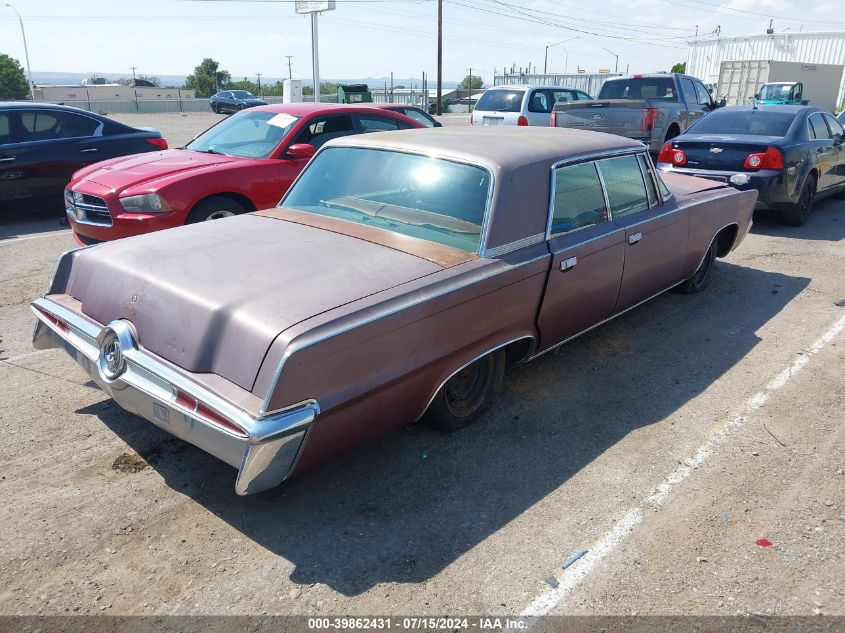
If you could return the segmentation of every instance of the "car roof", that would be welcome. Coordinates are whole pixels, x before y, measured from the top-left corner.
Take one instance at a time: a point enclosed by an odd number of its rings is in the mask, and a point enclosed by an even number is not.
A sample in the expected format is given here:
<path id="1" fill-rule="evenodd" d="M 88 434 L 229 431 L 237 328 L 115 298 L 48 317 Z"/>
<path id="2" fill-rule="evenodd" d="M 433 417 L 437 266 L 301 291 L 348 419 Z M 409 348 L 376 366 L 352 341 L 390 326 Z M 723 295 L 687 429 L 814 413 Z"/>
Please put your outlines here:
<path id="1" fill-rule="evenodd" d="M 322 103 L 303 102 L 299 103 L 279 104 L 272 104 L 250 108 L 250 111 L 264 111 L 289 114 L 299 116 L 304 116 L 316 113 L 338 111 L 354 112 L 358 110 L 366 111 L 369 109 L 367 106 L 331 103 Z"/>
<path id="2" fill-rule="evenodd" d="M 37 101 L 0 101 L 0 109 L 8 110 L 13 109 L 27 109 L 32 108 L 61 110 L 75 112 L 91 116 L 95 118 L 101 118 L 99 115 L 83 109 L 64 105 Z"/>
<path id="3" fill-rule="evenodd" d="M 431 155 L 503 169 L 516 169 L 527 164 L 542 162 L 554 162 L 586 154 L 630 148 L 644 149 L 643 145 L 625 137 L 595 132 L 560 128 L 503 126 L 451 127 L 448 134 L 444 134 L 442 129 L 430 128 L 411 130 L 392 131 L 388 134 L 355 135 L 332 140 L 328 145 L 341 145 L 387 149 Z"/>
<path id="4" fill-rule="evenodd" d="M 486 90 L 497 90 L 501 89 L 518 90 L 549 89 L 578 90 L 582 92 L 586 91 L 574 87 L 562 85 L 522 84 L 510 84 L 508 85 L 504 85 L 492 86 Z"/>
<path id="5" fill-rule="evenodd" d="M 385 109 L 394 108 L 411 108 L 419 110 L 423 110 L 420 106 L 412 104 L 404 103 L 373 102 L 367 102 L 369 103 L 355 104 L 356 106 L 369 107 L 373 107 Z"/>
<path id="6" fill-rule="evenodd" d="M 776 105 L 763 105 L 759 106 L 751 105 L 740 105 L 726 106 L 717 110 L 717 112 L 736 111 L 750 111 L 757 110 L 761 111 L 788 112 L 796 113 L 813 111 L 826 112 L 824 109 L 816 106 L 778 104 Z"/>

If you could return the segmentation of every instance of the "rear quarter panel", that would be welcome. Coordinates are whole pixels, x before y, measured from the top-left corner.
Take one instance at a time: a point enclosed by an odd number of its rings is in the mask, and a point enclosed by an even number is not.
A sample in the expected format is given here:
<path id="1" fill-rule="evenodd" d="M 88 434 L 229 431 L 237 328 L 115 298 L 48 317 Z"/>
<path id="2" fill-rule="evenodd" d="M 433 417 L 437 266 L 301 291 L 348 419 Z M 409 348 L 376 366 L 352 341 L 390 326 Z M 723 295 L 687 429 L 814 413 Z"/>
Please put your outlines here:
<path id="1" fill-rule="evenodd" d="M 256 395 L 269 393 L 269 411 L 314 397 L 322 407 L 298 464 L 298 470 L 308 468 L 391 428 L 408 424 L 421 416 L 443 381 L 473 358 L 507 342 L 521 337 L 537 340 L 536 317 L 547 276 L 550 257 L 544 243 L 499 259 L 479 259 L 448 269 L 402 288 L 324 314 L 283 333 L 271 347 L 253 390 Z M 274 384 L 279 363 L 284 365 Z"/>

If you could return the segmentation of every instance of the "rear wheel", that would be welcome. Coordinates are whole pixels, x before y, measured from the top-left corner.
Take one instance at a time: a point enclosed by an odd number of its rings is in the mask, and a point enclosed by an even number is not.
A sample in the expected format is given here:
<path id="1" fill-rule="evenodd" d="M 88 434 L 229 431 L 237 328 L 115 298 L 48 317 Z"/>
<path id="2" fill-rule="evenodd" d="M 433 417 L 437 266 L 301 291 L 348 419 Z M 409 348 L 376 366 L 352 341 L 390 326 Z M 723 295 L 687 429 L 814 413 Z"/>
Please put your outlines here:
<path id="1" fill-rule="evenodd" d="M 811 175 L 807 179 L 801 190 L 798 200 L 791 208 L 781 212 L 781 222 L 791 226 L 801 226 L 805 224 L 812 210 L 816 191 L 816 182 L 815 177 Z"/>
<path id="2" fill-rule="evenodd" d="M 686 294 L 693 294 L 703 291 L 706 287 L 708 282 L 716 259 L 718 243 L 718 239 L 714 238 L 703 259 L 700 265 L 690 278 L 676 287 L 677 291 Z"/>
<path id="3" fill-rule="evenodd" d="M 499 349 L 478 359 L 449 378 L 437 394 L 431 404 L 425 418 L 426 424 L 445 431 L 454 431 L 469 425 L 490 409 L 498 397 L 503 380 L 506 358 L 505 349 Z"/>
<path id="4" fill-rule="evenodd" d="M 246 106 L 243 104 L 238 104 L 237 106 L 237 110 L 240 111 L 244 109 L 245 109 Z"/>
<path id="5" fill-rule="evenodd" d="M 247 211 L 242 205 L 232 199 L 221 196 L 213 196 L 198 203 L 192 210 L 188 216 L 186 224 L 190 224 L 204 221 L 221 219 L 241 214 Z"/>
<path id="6" fill-rule="evenodd" d="M 215 113 L 219 113 L 219 109 L 217 104 L 216 103 L 212 103 L 211 106 L 212 111 Z"/>

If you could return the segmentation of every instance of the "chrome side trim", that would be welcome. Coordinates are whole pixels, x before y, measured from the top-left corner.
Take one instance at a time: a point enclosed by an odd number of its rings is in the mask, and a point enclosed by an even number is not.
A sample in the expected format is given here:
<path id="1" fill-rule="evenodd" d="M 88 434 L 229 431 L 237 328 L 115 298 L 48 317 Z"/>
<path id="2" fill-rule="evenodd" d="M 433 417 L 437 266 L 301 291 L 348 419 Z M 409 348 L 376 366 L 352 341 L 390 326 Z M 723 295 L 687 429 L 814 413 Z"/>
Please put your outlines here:
<path id="1" fill-rule="evenodd" d="M 448 375 L 438 386 L 433 392 L 422 411 L 415 419 L 415 422 L 422 418 L 430 406 L 434 399 L 446 383 L 454 376 L 462 370 L 483 357 L 491 353 L 518 341 L 529 339 L 533 342 L 536 348 L 536 337 L 532 336 L 522 336 L 513 338 L 491 348 L 477 355 Z M 530 360 L 534 357 L 532 356 L 527 360 Z"/>
<path id="2" fill-rule="evenodd" d="M 290 475 L 309 429 L 320 412 L 319 403 L 311 399 L 281 409 L 270 416 L 254 417 L 241 408 L 168 366 L 137 346 L 135 330 L 128 321 L 115 321 L 104 327 L 48 299 L 40 298 L 31 303 L 38 320 L 32 340 L 37 349 L 63 348 L 78 362 L 99 387 L 122 407 L 239 469 L 236 490 L 237 494 L 250 494 L 276 486 Z M 110 331 L 117 335 L 124 363 L 120 371 L 106 372 L 103 345 Z M 217 422 L 198 403 L 210 409 L 227 423 Z"/>
<path id="3" fill-rule="evenodd" d="M 544 234 L 540 233 L 489 249 L 485 249 L 481 254 L 482 257 L 491 258 L 500 256 L 520 249 L 529 246 L 543 242 L 545 238 Z"/>
<path id="4" fill-rule="evenodd" d="M 382 312 L 371 317 L 352 322 L 348 325 L 329 332 L 319 337 L 307 342 L 299 344 L 293 343 L 287 347 L 275 371 L 271 384 L 265 397 L 263 406 L 259 414 L 259 419 L 265 416 L 272 415 L 281 409 L 269 410 L 271 399 L 280 379 L 284 367 L 289 358 L 296 353 L 314 345 L 357 328 L 413 307 L 419 304 L 462 289 L 470 285 L 485 281 L 500 274 L 500 271 L 494 271 L 481 277 L 473 278 L 458 286 L 450 287 L 433 294 L 426 294 L 420 298 L 409 300 L 389 310 Z M 551 257 L 548 252 L 540 256 L 520 263 L 519 266 L 524 266 Z"/>

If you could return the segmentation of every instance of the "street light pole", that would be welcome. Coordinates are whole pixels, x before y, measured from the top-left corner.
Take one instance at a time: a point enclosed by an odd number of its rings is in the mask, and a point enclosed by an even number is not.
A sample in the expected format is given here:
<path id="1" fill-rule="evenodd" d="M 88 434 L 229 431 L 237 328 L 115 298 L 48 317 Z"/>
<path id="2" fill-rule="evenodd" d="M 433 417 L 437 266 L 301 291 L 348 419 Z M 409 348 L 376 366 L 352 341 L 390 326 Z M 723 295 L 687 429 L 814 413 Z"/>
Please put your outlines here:
<path id="1" fill-rule="evenodd" d="M 613 52 L 606 48 L 602 49 L 608 52 L 615 57 L 616 61 L 615 62 L 615 68 L 614 72 L 618 74 L 618 62 L 619 56 Z"/>
<path id="2" fill-rule="evenodd" d="M 442 29 L 443 7 L 443 0 L 438 0 L 438 14 L 437 18 L 438 26 L 437 57 L 437 94 L 436 113 L 439 117 L 442 113 Z"/>
<path id="3" fill-rule="evenodd" d="M 17 15 L 19 21 L 24 47 L 27 70 L 31 99 L 34 103 L 35 99 L 34 90 L 31 72 L 30 62 L 28 53 L 28 49 L 24 25 L 21 17 L 16 8 L 11 3 L 6 3 L 5 6 L 11 8 L 13 12 Z"/>
<path id="4" fill-rule="evenodd" d="M 576 37 L 571 38 L 552 44 L 545 46 L 544 67 L 544 74 L 548 74 L 548 52 L 549 48 L 560 45 L 578 38 Z M 566 62 L 568 67 L 568 50 L 567 53 L 567 58 Z"/>

